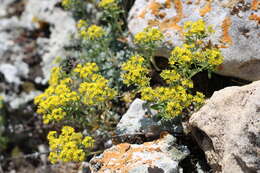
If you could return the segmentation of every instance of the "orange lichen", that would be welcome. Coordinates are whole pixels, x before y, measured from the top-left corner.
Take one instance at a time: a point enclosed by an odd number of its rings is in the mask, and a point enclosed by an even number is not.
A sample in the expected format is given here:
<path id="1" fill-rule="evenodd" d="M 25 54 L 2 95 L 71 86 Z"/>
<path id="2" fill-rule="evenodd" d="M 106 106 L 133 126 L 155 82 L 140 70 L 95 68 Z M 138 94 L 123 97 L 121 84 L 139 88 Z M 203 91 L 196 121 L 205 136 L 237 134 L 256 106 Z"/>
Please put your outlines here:
<path id="1" fill-rule="evenodd" d="M 195 3 L 197 5 L 199 5 L 201 0 L 196 0 Z"/>
<path id="2" fill-rule="evenodd" d="M 181 0 L 170 0 L 166 0 L 164 4 L 160 4 L 160 3 L 154 1 L 150 2 L 146 8 L 140 13 L 138 17 L 144 18 L 146 13 L 149 11 L 155 16 L 161 18 L 161 19 L 165 18 L 167 14 L 165 12 L 161 12 L 161 9 L 166 8 L 170 8 L 171 6 L 172 1 L 173 1 L 174 5 L 177 15 L 169 19 L 166 19 L 161 22 L 158 20 L 149 20 L 148 23 L 149 26 L 159 26 L 160 30 L 163 31 L 170 29 L 177 30 L 182 34 L 182 27 L 178 25 L 178 22 L 180 22 L 184 15 L 183 14 L 183 5 Z"/>
<path id="3" fill-rule="evenodd" d="M 159 24 L 160 24 L 158 20 L 148 20 L 148 25 L 151 26 L 159 26 Z"/>
<path id="4" fill-rule="evenodd" d="M 147 12 L 145 8 L 143 11 L 142 9 L 142 11 L 139 15 L 138 17 L 143 18 L 144 18 Z"/>
<path id="5" fill-rule="evenodd" d="M 249 20 L 253 20 L 258 22 L 259 25 L 260 23 L 260 16 L 259 16 L 256 14 L 252 14 L 249 16 Z"/>
<path id="6" fill-rule="evenodd" d="M 166 16 L 166 13 L 164 12 L 160 12 L 158 16 L 162 19 Z"/>
<path id="7" fill-rule="evenodd" d="M 174 6 L 176 10 L 177 14 L 176 18 L 177 17 L 178 18 L 178 22 L 182 19 L 183 15 L 183 8 L 182 1 L 180 0 L 174 0 Z"/>
<path id="8" fill-rule="evenodd" d="M 164 31 L 168 29 L 172 29 L 177 30 L 181 32 L 182 32 L 182 27 L 177 24 L 178 21 L 180 21 L 176 18 L 171 18 L 173 19 L 169 19 L 165 20 L 159 24 L 161 30 Z"/>
<path id="9" fill-rule="evenodd" d="M 162 4 L 158 3 L 159 2 L 152 1 L 149 5 L 148 7 L 151 11 L 153 15 L 157 16 L 159 12 L 162 7 Z"/>
<path id="10" fill-rule="evenodd" d="M 258 9 L 260 5 L 260 1 L 258 0 L 252 0 L 251 9 L 253 10 L 257 10 Z"/>
<path id="11" fill-rule="evenodd" d="M 209 12 L 212 10 L 211 3 L 211 1 L 208 1 L 205 6 L 201 9 L 200 10 L 200 16 L 203 17 Z"/>
<path id="12" fill-rule="evenodd" d="M 177 24 L 183 17 L 183 8 L 182 1 L 180 0 L 174 0 L 174 6 L 176 10 L 177 15 L 170 19 L 167 19 L 160 23 L 160 28 L 163 32 L 164 31 L 168 29 L 172 29 L 177 30 L 181 32 L 182 32 L 182 27 Z"/>
<path id="13" fill-rule="evenodd" d="M 222 26 L 221 24 L 223 34 L 221 40 L 224 44 L 225 43 L 232 44 L 232 38 L 229 34 L 229 30 L 232 24 L 232 22 L 230 18 L 231 17 L 226 17 L 223 21 Z"/>
<path id="14" fill-rule="evenodd" d="M 192 4 L 193 3 L 192 0 L 186 0 L 186 4 Z"/>
<path id="15" fill-rule="evenodd" d="M 102 167 L 98 170 L 98 173 L 102 173 L 106 170 L 113 172 L 127 173 L 130 170 L 138 165 L 143 165 L 145 164 L 150 166 L 154 165 L 154 160 L 150 159 L 144 159 L 140 157 L 137 156 L 133 157 L 133 153 L 142 153 L 147 152 L 151 153 L 156 152 L 162 152 L 159 146 L 161 145 L 160 142 L 162 142 L 164 137 L 168 134 L 168 133 L 164 135 L 159 139 L 155 141 L 150 142 L 146 142 L 142 145 L 137 145 L 131 146 L 131 144 L 125 143 L 119 144 L 110 149 L 106 151 L 104 151 L 102 158 L 98 158 L 93 161 L 93 162 L 97 163 L 101 163 Z"/>
<path id="16" fill-rule="evenodd" d="M 171 0 L 166 0 L 165 5 L 166 8 L 171 8 Z"/>
<path id="17" fill-rule="evenodd" d="M 151 10 L 151 13 L 156 16 L 158 16 L 161 8 L 163 7 L 163 5 L 157 2 L 153 1 L 149 3 L 147 7 L 145 7 L 145 9 L 141 11 L 141 13 L 137 16 L 143 19 L 148 11 L 149 10 Z"/>

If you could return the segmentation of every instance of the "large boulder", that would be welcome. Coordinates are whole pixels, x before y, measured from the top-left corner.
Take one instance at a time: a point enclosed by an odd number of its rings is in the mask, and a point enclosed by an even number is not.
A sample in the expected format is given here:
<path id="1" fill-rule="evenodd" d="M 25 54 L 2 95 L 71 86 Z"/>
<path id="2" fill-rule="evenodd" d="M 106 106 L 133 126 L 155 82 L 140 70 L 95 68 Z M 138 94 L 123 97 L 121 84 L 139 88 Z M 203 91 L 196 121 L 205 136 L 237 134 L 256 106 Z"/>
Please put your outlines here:
<path id="1" fill-rule="evenodd" d="M 149 142 L 144 143 L 140 145 L 136 144 L 122 143 L 112 147 L 104 151 L 104 153 L 91 159 L 90 164 L 92 172 L 103 173 L 103 172 L 110 173 L 120 173 L 124 172 L 133 173 L 179 173 L 181 169 L 179 166 L 179 162 L 185 158 L 189 154 L 189 150 L 185 147 L 176 145 L 176 138 L 171 135 L 167 133 L 163 133 L 161 138 L 155 141 Z"/>
<path id="2" fill-rule="evenodd" d="M 175 0 L 136 0 L 129 14 L 128 21 L 128 27 L 131 34 L 134 35 L 148 26 L 157 27 L 166 35 L 164 42 L 167 46 L 159 50 L 158 55 L 168 57 L 171 49 L 182 44 L 182 34 L 184 21 L 196 21 L 199 19 L 203 19 L 207 25 L 212 25 L 216 32 L 210 38 L 212 42 L 221 48 L 224 58 L 224 62 L 217 72 L 221 74 L 240 78 L 251 81 L 260 79 L 260 53 L 259 34 L 260 36 L 259 24 L 260 20 L 259 1 L 255 0 L 223 0 L 207 1 Z"/>
<path id="3" fill-rule="evenodd" d="M 190 123 L 193 135 L 205 153 L 209 163 L 215 172 L 232 173 L 241 173 L 247 172 L 249 173 L 260 172 L 260 80 L 251 84 L 241 87 L 229 87 L 219 91 L 215 92 L 211 98 L 206 103 L 198 112 L 192 115 L 189 122 Z"/>

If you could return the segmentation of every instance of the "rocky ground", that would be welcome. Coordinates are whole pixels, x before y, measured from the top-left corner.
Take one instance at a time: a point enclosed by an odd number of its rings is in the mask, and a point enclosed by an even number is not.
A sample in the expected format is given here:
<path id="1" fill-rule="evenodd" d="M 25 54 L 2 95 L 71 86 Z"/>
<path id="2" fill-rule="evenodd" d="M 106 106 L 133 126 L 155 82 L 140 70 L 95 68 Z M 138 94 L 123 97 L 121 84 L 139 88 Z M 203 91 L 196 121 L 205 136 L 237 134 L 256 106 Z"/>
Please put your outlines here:
<path id="1" fill-rule="evenodd" d="M 260 3 L 256 0 L 195 1 L 169 0 L 136 0 L 132 7 L 129 7 L 128 25 L 130 36 L 140 31 L 147 26 L 159 26 L 166 34 L 165 46 L 158 51 L 158 61 L 168 57 L 172 47 L 181 44 L 180 38 L 181 26 L 185 21 L 203 18 L 208 24 L 212 24 L 216 31 L 211 40 L 222 49 L 224 57 L 224 63 L 219 69 L 218 74 L 213 74 L 211 79 L 207 78 L 207 73 L 203 72 L 194 77 L 195 88 L 203 93 L 209 98 L 204 106 L 187 120 L 180 125 L 178 120 L 168 123 L 164 123 L 155 118 L 156 111 L 146 108 L 143 100 L 135 99 L 128 108 L 117 125 L 114 137 L 108 141 L 103 141 L 106 150 L 100 154 L 93 155 L 88 158 L 88 162 L 50 165 L 47 160 L 48 146 L 45 138 L 49 127 L 42 124 L 41 118 L 34 113 L 33 98 L 45 90 L 55 56 L 64 57 L 70 54 L 64 49 L 69 45 L 71 36 L 76 33 L 75 22 L 71 14 L 62 9 L 59 0 L 0 0 L 0 95 L 4 97 L 6 102 L 5 108 L 1 113 L 8 121 L 2 127 L 0 123 L 0 136 L 5 131 L 9 137 L 8 146 L 0 146 L 0 172 L 40 172 L 62 172 L 108 172 L 151 173 L 205 173 L 212 172 L 235 173 L 260 173 L 260 81 L 260 47 L 259 40 L 260 36 L 259 21 L 260 13 L 259 9 Z"/>

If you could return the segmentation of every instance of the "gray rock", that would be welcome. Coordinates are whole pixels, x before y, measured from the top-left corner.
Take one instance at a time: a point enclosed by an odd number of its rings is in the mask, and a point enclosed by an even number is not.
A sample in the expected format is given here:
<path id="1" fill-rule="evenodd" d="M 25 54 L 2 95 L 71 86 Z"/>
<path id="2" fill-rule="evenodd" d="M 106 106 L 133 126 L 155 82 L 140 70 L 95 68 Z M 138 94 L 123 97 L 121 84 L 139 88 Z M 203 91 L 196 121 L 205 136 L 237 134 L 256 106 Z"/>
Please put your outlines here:
<path id="1" fill-rule="evenodd" d="M 192 128 L 193 135 L 205 153 L 206 157 L 214 172 L 231 173 L 254 172 L 260 172 L 260 112 L 259 114 L 260 106 L 260 80 L 251 84 L 241 87 L 229 87 L 219 91 L 215 92 L 211 98 L 206 103 L 198 112 L 192 115 L 189 122 Z"/>
<path id="2" fill-rule="evenodd" d="M 25 8 L 21 15 L 22 16 L 7 16 L 9 5 L 15 1 L 12 0 L 0 0 L 1 5 L 0 10 L 0 72 L 4 74 L 7 83 L 10 83 L 15 84 L 14 89 L 10 88 L 8 84 L 3 88 L 7 89 L 11 94 L 4 96 L 7 102 L 9 102 L 12 108 L 16 108 L 27 101 L 31 101 L 35 95 L 39 94 L 38 91 L 20 94 L 19 88 L 23 83 L 24 80 L 33 81 L 38 84 L 46 84 L 49 78 L 51 69 L 54 65 L 53 61 L 58 55 L 63 59 L 66 55 L 64 50 L 64 46 L 68 45 L 70 41 L 70 36 L 76 32 L 75 22 L 70 13 L 61 9 L 61 8 L 54 6 L 61 0 L 28 0 L 24 1 Z M 50 35 L 45 35 L 37 34 L 37 32 L 42 32 L 41 24 L 43 23 L 49 26 L 45 30 L 49 29 Z"/>
<path id="3" fill-rule="evenodd" d="M 259 26 L 259 20 L 260 12 L 257 6 L 257 0 L 247 0 L 243 1 L 231 0 L 199 1 L 173 0 L 175 1 L 165 0 L 136 0 L 129 14 L 128 21 L 128 27 L 131 34 L 134 35 L 148 26 L 157 27 L 165 34 L 165 46 L 158 51 L 158 55 L 168 57 L 171 49 L 182 44 L 182 37 L 180 33 L 183 31 L 183 24 L 187 21 L 196 21 L 199 19 L 203 19 L 207 25 L 212 25 L 215 31 L 216 31 L 210 38 L 212 42 L 222 48 L 221 49 L 224 57 L 224 62 L 220 67 L 218 71 L 219 74 L 241 78 L 247 80 L 260 80 L 260 50 L 259 37 L 260 33 Z"/>
<path id="4" fill-rule="evenodd" d="M 0 0 L 0 5 L 1 3 L 0 10 L 0 17 L 5 17 L 7 14 L 7 8 L 10 4 L 14 2 L 16 0 Z"/>
<path id="5" fill-rule="evenodd" d="M 11 109 L 16 109 L 20 108 L 20 106 L 24 105 L 29 102 L 33 100 L 37 95 L 41 94 L 41 92 L 39 91 L 32 91 L 28 93 L 24 92 L 22 92 L 22 93 L 18 95 L 16 94 L 10 95 L 6 95 L 5 98 L 6 98 L 5 101 L 10 103 L 9 104 Z"/>
<path id="6" fill-rule="evenodd" d="M 10 64 L 1 64 L 0 67 L 0 72 L 4 75 L 5 79 L 8 83 L 14 83 L 19 84 L 21 82 L 20 79 L 18 75 L 19 75 L 18 71 L 16 67 Z"/>
<path id="7" fill-rule="evenodd" d="M 134 144 L 123 143 L 112 147 L 104 151 L 104 153 L 99 156 L 94 157 L 90 162 L 92 171 L 100 173 L 102 172 L 117 173 L 125 172 L 134 173 L 149 173 L 153 172 L 160 173 L 178 173 L 180 169 L 179 162 L 183 159 L 189 154 L 189 150 L 185 147 L 180 147 L 180 150 L 176 145 L 176 138 L 169 134 L 163 134 L 161 138 L 155 141 L 145 143 L 140 145 Z"/>
<path id="8" fill-rule="evenodd" d="M 38 26 L 37 22 L 33 24 L 32 20 L 35 19 L 46 22 L 51 26 L 50 31 L 51 31 L 50 38 L 39 38 L 37 41 L 39 49 L 38 50 L 42 58 L 42 68 L 44 79 L 41 83 L 45 83 L 48 81 L 50 74 L 50 70 L 53 66 L 53 60 L 58 56 L 62 58 L 66 56 L 64 49 L 64 47 L 70 43 L 70 36 L 76 33 L 76 24 L 74 20 L 69 12 L 64 11 L 60 8 L 54 7 L 60 0 L 51 0 L 53 1 L 45 0 L 29 0 L 26 6 L 25 12 L 23 13 L 22 18 L 27 24 L 28 27 L 33 28 Z"/>
<path id="9" fill-rule="evenodd" d="M 162 131 L 179 132 L 183 131 L 180 125 L 172 124 L 168 126 L 162 122 L 164 121 L 159 121 L 156 117 L 156 111 L 151 109 L 145 105 L 145 101 L 139 99 L 135 99 L 127 111 L 122 117 L 116 128 L 116 134 L 120 136 L 121 135 L 128 135 L 143 134 L 147 137 L 159 136 Z"/>

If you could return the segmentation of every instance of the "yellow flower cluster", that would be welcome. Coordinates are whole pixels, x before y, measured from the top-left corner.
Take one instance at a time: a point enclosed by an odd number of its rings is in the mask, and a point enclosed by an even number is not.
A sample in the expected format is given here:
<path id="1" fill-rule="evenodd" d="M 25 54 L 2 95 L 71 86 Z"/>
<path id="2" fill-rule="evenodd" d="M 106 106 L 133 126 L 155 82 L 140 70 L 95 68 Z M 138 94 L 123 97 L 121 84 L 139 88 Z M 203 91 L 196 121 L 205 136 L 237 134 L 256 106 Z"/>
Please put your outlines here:
<path id="1" fill-rule="evenodd" d="M 49 80 L 49 84 L 52 85 L 54 85 L 58 83 L 60 79 L 62 74 L 61 73 L 61 68 L 59 67 L 53 67 L 51 71 L 51 75 Z"/>
<path id="2" fill-rule="evenodd" d="M 117 4 L 117 0 L 101 0 L 98 5 L 100 7 L 105 9 L 112 10 L 118 8 Z"/>
<path id="3" fill-rule="evenodd" d="M 170 65 L 169 69 L 163 70 L 160 75 L 165 82 L 167 86 L 151 88 L 149 82 L 149 78 L 147 78 L 149 71 L 146 67 L 146 63 L 142 57 L 137 58 L 137 57 L 132 58 L 124 64 L 122 69 L 128 72 L 123 75 L 124 82 L 128 85 L 133 84 L 137 84 L 142 99 L 151 103 L 159 112 L 163 118 L 170 119 L 182 113 L 184 109 L 188 109 L 189 106 L 193 105 L 195 111 L 204 101 L 204 94 L 197 92 L 196 95 L 192 95 L 193 81 L 190 79 L 195 75 L 203 70 L 207 70 L 212 71 L 224 61 L 220 51 L 212 46 L 206 44 L 203 39 L 207 37 L 213 31 L 211 27 L 206 27 L 204 21 L 200 20 L 196 22 L 186 22 L 184 28 L 186 30 L 184 44 L 180 47 L 176 46 L 171 53 L 169 60 Z M 161 41 L 163 37 L 159 30 L 152 28 L 147 28 L 143 31 L 135 35 L 134 42 L 142 46 L 148 46 L 157 41 Z M 156 47 L 150 46 L 151 49 Z"/>
<path id="4" fill-rule="evenodd" d="M 206 55 L 203 56 L 205 57 L 207 62 L 212 65 L 217 66 L 223 63 L 223 56 L 221 54 L 220 50 L 216 49 L 206 49 L 206 50 L 202 52 Z"/>
<path id="5" fill-rule="evenodd" d="M 140 87 L 146 86 L 149 84 L 150 78 L 148 77 L 149 71 L 147 67 L 144 65 L 146 65 L 145 60 L 142 56 L 138 55 L 134 55 L 126 62 L 122 65 L 122 70 L 126 72 L 120 76 L 123 78 L 123 82 L 127 85 L 136 85 Z"/>
<path id="6" fill-rule="evenodd" d="M 181 47 L 176 46 L 172 52 L 171 51 L 171 56 L 169 60 L 170 64 L 173 65 L 177 62 L 177 63 L 182 64 L 190 63 L 191 62 L 193 57 L 192 54 L 191 50 L 185 47 L 181 48 Z"/>
<path id="7" fill-rule="evenodd" d="M 169 59 L 169 63 L 173 66 L 177 64 L 180 65 L 184 66 L 188 66 L 192 64 L 203 65 L 205 65 L 213 67 L 213 69 L 219 65 L 222 64 L 223 60 L 223 56 L 221 54 L 220 50 L 213 48 L 207 48 L 202 50 L 198 49 L 197 51 L 193 52 L 186 46 L 182 47 L 175 47 L 173 51 L 172 50 L 171 55 Z"/>
<path id="8" fill-rule="evenodd" d="M 79 73 L 80 78 L 92 78 L 93 75 L 96 76 L 93 74 L 99 70 L 98 66 L 94 63 L 87 63 L 84 65 L 80 64 L 79 63 L 73 71 L 77 73 Z"/>
<path id="9" fill-rule="evenodd" d="M 104 77 L 100 75 L 95 73 L 99 70 L 96 64 L 94 63 L 87 63 L 84 65 L 79 64 L 74 70 L 74 72 L 78 73 L 82 79 L 86 82 L 82 82 L 79 86 L 78 90 L 80 94 L 81 94 L 83 99 L 83 103 L 87 105 L 97 105 L 112 99 L 116 96 L 117 92 L 113 89 L 108 86 L 108 80 L 104 78 Z"/>
<path id="10" fill-rule="evenodd" d="M 174 118 L 176 116 L 180 115 L 184 109 L 191 105 L 192 103 L 196 102 L 196 104 L 202 104 L 204 100 L 203 99 L 203 94 L 199 93 L 195 96 L 192 95 L 188 93 L 186 87 L 178 85 L 170 87 L 159 87 L 153 88 L 149 87 L 145 87 L 141 89 L 141 95 L 142 99 L 148 101 L 152 102 L 156 104 L 161 104 L 161 107 L 163 107 L 164 114 L 163 118 L 168 119 Z"/>
<path id="11" fill-rule="evenodd" d="M 89 40 L 96 40 L 102 38 L 105 34 L 105 32 L 103 28 L 99 26 L 95 25 L 91 25 L 90 27 L 85 30 L 81 30 L 80 33 L 83 38 Z"/>
<path id="12" fill-rule="evenodd" d="M 4 100 L 3 96 L 0 96 L 0 109 L 2 109 L 4 105 Z"/>
<path id="13" fill-rule="evenodd" d="M 87 21 L 82 19 L 80 19 L 77 23 L 77 28 L 80 29 L 81 29 L 87 26 Z"/>
<path id="14" fill-rule="evenodd" d="M 38 105 L 37 109 L 37 113 L 39 114 L 43 114 L 43 121 L 46 125 L 47 124 L 52 121 L 59 121 L 63 119 L 67 114 L 66 115 L 65 107 L 67 107 L 75 102 L 78 102 L 80 99 L 79 94 L 78 96 L 77 92 L 71 90 L 68 85 L 71 80 L 70 78 L 68 78 L 58 81 L 58 83 L 49 86 L 49 88 L 45 90 L 45 92 L 34 98 L 34 103 Z M 54 76 L 56 76 L 56 73 L 54 73 Z"/>
<path id="15" fill-rule="evenodd" d="M 62 6 L 65 7 L 69 7 L 71 4 L 72 3 L 71 0 L 62 0 Z"/>
<path id="16" fill-rule="evenodd" d="M 208 35 L 206 34 L 213 33 L 214 31 L 211 26 L 206 27 L 205 23 L 204 21 L 200 19 L 201 20 L 199 20 L 195 22 L 190 22 L 192 21 L 185 22 L 184 26 L 184 30 L 185 28 L 186 32 L 184 32 L 184 34 L 186 37 L 195 36 L 200 37 L 204 37 Z"/>
<path id="17" fill-rule="evenodd" d="M 144 31 L 137 33 L 134 37 L 134 42 L 139 45 L 148 45 L 153 44 L 160 43 L 163 39 L 164 38 L 162 33 L 159 29 L 155 28 L 148 27 L 144 29 Z"/>
<path id="18" fill-rule="evenodd" d="M 38 105 L 37 110 L 37 114 L 43 114 L 43 120 L 45 124 L 47 124 L 53 121 L 59 121 L 64 119 L 68 115 L 67 110 L 70 110 L 70 112 L 77 109 L 76 105 L 78 105 L 82 103 L 88 106 L 101 104 L 107 101 L 112 99 L 116 96 L 117 92 L 113 89 L 109 88 L 108 84 L 108 80 L 102 76 L 96 73 L 99 70 L 97 65 L 94 63 L 87 63 L 84 65 L 79 64 L 76 67 L 70 75 L 70 77 L 62 77 L 65 75 L 60 68 L 53 68 L 52 73 L 50 80 L 50 84 L 49 88 L 45 90 L 45 92 L 38 96 L 34 99 L 34 103 Z M 83 81 L 80 83 L 80 79 Z"/>
<path id="19" fill-rule="evenodd" d="M 94 140 L 90 137 L 88 136 L 84 138 L 82 134 L 79 132 L 75 132 L 74 128 L 73 128 L 69 126 L 64 126 L 61 131 L 61 135 L 58 135 L 56 131 L 50 131 L 48 134 L 47 138 L 49 142 L 50 149 L 51 151 L 49 155 L 49 159 L 51 163 L 57 163 L 58 161 L 67 162 L 73 161 L 77 162 L 82 161 L 85 159 L 86 155 L 86 149 L 88 149 L 92 148 L 94 144 Z"/>
<path id="20" fill-rule="evenodd" d="M 108 87 L 108 80 L 107 80 L 101 76 L 96 76 L 97 79 L 91 82 L 85 82 L 81 83 L 79 89 L 78 89 L 81 94 L 84 95 L 83 99 L 83 103 L 87 105 L 97 105 L 104 102 L 112 99 L 116 96 L 117 92 L 115 90 Z"/>
<path id="21" fill-rule="evenodd" d="M 168 85 L 169 84 L 175 83 L 180 81 L 181 77 L 176 71 L 177 70 L 163 70 L 160 75 L 165 81 Z"/>

